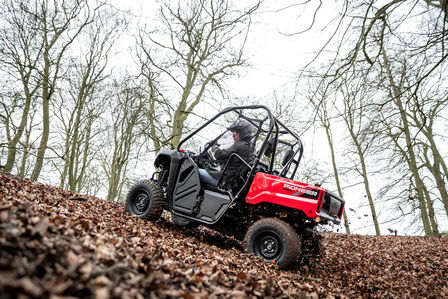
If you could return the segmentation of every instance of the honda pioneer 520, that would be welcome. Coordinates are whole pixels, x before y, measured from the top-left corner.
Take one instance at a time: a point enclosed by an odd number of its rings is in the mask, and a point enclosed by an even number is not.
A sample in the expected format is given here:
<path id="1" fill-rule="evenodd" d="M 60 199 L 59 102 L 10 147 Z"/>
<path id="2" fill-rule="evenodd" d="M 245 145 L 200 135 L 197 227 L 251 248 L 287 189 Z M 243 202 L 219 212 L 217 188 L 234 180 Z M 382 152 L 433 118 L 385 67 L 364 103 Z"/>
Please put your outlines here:
<path id="1" fill-rule="evenodd" d="M 156 171 L 150 180 L 142 180 L 132 187 L 127 196 L 126 209 L 129 213 L 151 220 L 157 220 L 164 209 L 170 212 L 175 223 L 185 226 L 200 224 L 243 241 L 244 249 L 269 261 L 275 260 L 282 268 L 290 267 L 296 262 L 302 251 L 302 244 L 313 239 L 316 225 L 331 222 L 339 224 L 345 204 L 343 199 L 319 186 L 298 182 L 295 178 L 303 152 L 303 146 L 298 135 L 273 116 L 270 110 L 263 105 L 226 108 L 180 141 L 177 149 L 161 151 L 156 158 L 155 163 Z"/>

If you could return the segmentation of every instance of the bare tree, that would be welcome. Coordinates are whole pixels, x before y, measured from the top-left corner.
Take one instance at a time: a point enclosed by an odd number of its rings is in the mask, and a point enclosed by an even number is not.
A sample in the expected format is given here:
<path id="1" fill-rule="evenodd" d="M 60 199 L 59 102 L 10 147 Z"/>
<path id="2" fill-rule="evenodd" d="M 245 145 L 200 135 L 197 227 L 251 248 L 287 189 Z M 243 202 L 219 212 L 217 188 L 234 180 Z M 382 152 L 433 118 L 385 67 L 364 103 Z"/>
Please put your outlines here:
<path id="1" fill-rule="evenodd" d="M 79 43 L 86 47 L 85 51 L 80 51 L 80 63 L 72 62 L 68 74 L 68 90 L 64 90 L 61 99 L 59 111 L 61 121 L 64 127 L 65 143 L 63 152 L 64 166 L 61 176 L 60 186 L 63 187 L 68 176 L 68 186 L 70 190 L 80 192 L 86 173 L 87 164 L 94 158 L 94 153 L 90 152 L 91 143 L 95 136 L 101 132 L 93 126 L 103 111 L 105 102 L 102 98 L 101 85 L 110 76 L 106 70 L 110 51 L 119 35 L 126 25 L 125 20 L 114 10 L 103 10 L 94 23 L 87 26 L 84 33 L 80 35 Z"/>
<path id="2" fill-rule="evenodd" d="M 407 106 L 409 111 L 408 115 L 413 126 L 419 129 L 424 138 L 419 144 L 422 149 L 423 163 L 433 177 L 436 185 L 447 216 L 448 216 L 448 201 L 447 180 L 448 176 L 447 167 L 441 150 L 436 138 L 441 135 L 437 133 L 437 127 L 440 126 L 440 117 L 446 110 L 448 103 L 445 89 L 440 90 L 440 84 L 433 84 L 434 88 L 429 89 L 423 93 L 423 87 L 421 94 L 414 94 L 409 97 L 409 103 Z"/>
<path id="3" fill-rule="evenodd" d="M 407 113 L 406 104 L 403 100 L 403 93 L 402 89 L 405 81 L 406 73 L 404 69 L 400 71 L 401 76 L 397 80 L 393 73 L 393 69 L 389 57 L 383 48 L 382 55 L 386 79 L 389 83 L 391 102 L 395 109 L 394 117 L 398 117 L 399 121 L 395 126 L 397 127 L 393 129 L 390 120 L 385 120 L 384 124 L 387 129 L 388 135 L 395 146 L 398 148 L 401 155 L 405 160 L 409 167 L 409 169 L 412 174 L 412 180 L 415 184 L 416 195 L 422 223 L 424 229 L 425 235 L 431 236 L 438 231 L 433 211 L 428 214 L 428 209 L 433 210 L 429 198 L 426 197 L 427 193 L 426 188 L 419 170 L 418 159 L 415 147 L 415 140 L 411 134 L 412 128 Z M 404 138 L 404 144 L 400 143 L 402 138 Z"/>
<path id="4" fill-rule="evenodd" d="M 58 81 L 63 70 L 63 59 L 66 55 L 69 47 L 87 25 L 93 22 L 97 14 L 98 7 L 91 10 L 87 0 L 74 0 L 61 3 L 57 1 L 41 0 L 41 1 L 24 4 L 24 2 L 19 1 L 18 9 L 24 10 L 29 18 L 38 19 L 37 31 L 42 47 L 42 51 L 38 66 L 39 72 L 39 79 L 42 83 L 41 88 L 41 92 L 43 123 L 42 134 L 33 171 L 30 178 L 35 180 L 39 177 L 43 164 L 48 141 L 50 134 L 50 102 L 56 90 Z"/>
<path id="5" fill-rule="evenodd" d="M 8 136 L 8 150 L 6 163 L 3 167 L 5 171 L 10 172 L 15 164 L 18 145 L 27 125 L 30 109 L 32 102 L 36 100 L 36 96 L 40 85 L 40 80 L 36 78 L 38 76 L 37 67 L 43 50 L 43 46 L 39 39 L 39 32 L 37 29 L 40 23 L 38 19 L 31 17 L 27 6 L 20 1 L 2 1 L 1 5 L 2 7 L 0 14 L 1 25 L 0 30 L 0 65 L 6 78 L 9 87 L 4 89 L 5 91 L 9 89 L 9 93 L 2 96 L 2 109 L 6 115 L 2 115 L 2 119 L 6 121 L 5 125 L 6 133 Z M 11 117 L 13 115 L 21 121 L 16 125 Z"/>
<path id="6" fill-rule="evenodd" d="M 117 104 L 111 109 L 110 114 L 111 128 L 107 131 L 110 135 L 106 137 L 113 142 L 110 148 L 106 146 L 103 150 L 102 159 L 102 168 L 108 180 L 108 187 L 107 200 L 118 200 L 125 182 L 129 163 L 135 158 L 133 155 L 138 155 L 138 150 L 144 143 L 137 140 L 142 136 L 145 122 L 145 108 L 147 105 L 147 101 L 141 93 L 141 89 L 134 86 L 132 82 L 126 81 L 122 83 L 115 83 L 112 88 L 118 91 L 111 99 Z"/>
<path id="7" fill-rule="evenodd" d="M 163 147 L 175 148 L 184 132 L 187 118 L 204 98 L 207 91 L 212 87 L 224 92 L 223 84 L 225 79 L 236 75 L 239 69 L 247 63 L 244 57 L 244 49 L 250 23 L 250 16 L 259 6 L 261 2 L 257 2 L 252 6 L 243 10 L 237 10 L 231 6 L 229 1 L 213 0 L 195 0 L 182 4 L 180 1 L 176 7 L 163 2 L 160 8 L 160 15 L 162 22 L 160 29 L 155 32 L 151 32 L 143 28 L 139 30 L 137 38 L 137 55 L 142 77 L 146 79 L 148 96 L 151 100 L 149 112 L 150 125 L 149 134 L 154 143 L 154 150 L 158 151 Z"/>
<path id="8" fill-rule="evenodd" d="M 313 87 L 308 98 L 309 101 L 316 110 L 316 114 L 315 125 L 321 126 L 325 131 L 329 148 L 330 150 L 331 161 L 333 169 L 334 179 L 337 187 L 338 193 L 341 198 L 343 197 L 343 193 L 341 181 L 339 177 L 339 170 L 338 165 L 336 159 L 336 153 L 331 124 L 334 117 L 331 113 L 333 107 L 333 103 L 327 94 L 319 94 L 323 99 L 316 101 L 315 96 L 316 92 L 319 92 L 319 90 L 312 90 L 317 87 Z M 346 211 L 344 208 L 343 216 L 345 229 L 347 234 L 350 234 L 350 227 L 349 222 Z"/>
<path id="9" fill-rule="evenodd" d="M 357 0 L 338 2 L 341 9 L 332 21 L 330 37 L 306 68 L 310 67 L 322 53 L 332 50 L 333 55 L 326 69 L 321 72 L 319 86 L 313 95 L 316 106 L 314 120 L 319 121 L 318 113 L 325 105 L 326 96 L 335 90 L 346 88 L 356 82 L 358 76 L 376 76 L 377 82 L 365 83 L 378 90 L 378 95 L 372 96 L 370 100 L 377 110 L 376 118 L 378 129 L 382 134 L 378 140 L 385 151 L 383 156 L 388 155 L 394 162 L 386 168 L 397 173 L 392 181 L 408 185 L 408 195 L 405 201 L 412 207 L 411 212 L 404 212 L 397 199 L 398 212 L 405 218 L 410 213 L 419 213 L 417 220 L 421 221 L 426 236 L 437 234 L 438 226 L 436 217 L 437 199 L 432 191 L 433 185 L 437 186 L 443 206 L 445 196 L 443 176 L 444 159 L 435 142 L 432 129 L 434 114 L 423 106 L 423 100 L 418 96 L 428 82 L 440 82 L 446 69 L 448 55 L 446 51 L 447 2 L 427 0 Z M 432 99 L 432 103 L 446 103 L 446 95 L 439 94 L 439 100 Z M 305 1 L 284 9 L 294 9 L 315 1 Z M 319 15 L 320 4 L 312 23 L 305 31 L 314 26 Z M 394 188 L 391 182 L 382 189 L 391 192 Z M 365 68 L 364 75 L 351 70 Z M 298 30 L 288 34 L 300 34 L 304 30 Z M 304 70 L 300 70 L 301 75 L 307 74 Z"/>
<path id="10" fill-rule="evenodd" d="M 369 90 L 370 88 L 361 73 L 360 80 L 353 80 L 350 82 L 345 81 L 342 85 L 340 89 L 342 96 L 343 106 L 340 110 L 336 104 L 336 108 L 344 122 L 349 133 L 354 146 L 354 150 L 359 159 L 354 162 L 354 168 L 358 174 L 362 177 L 363 183 L 370 209 L 373 223 L 375 228 L 376 236 L 381 234 L 373 197 L 371 190 L 369 176 L 367 161 L 367 157 L 371 148 L 378 136 L 374 123 L 368 115 L 369 111 L 369 107 L 367 106 L 366 99 L 370 98 L 372 94 Z"/>
<path id="11" fill-rule="evenodd" d="M 298 1 L 293 5 L 289 5 L 276 10 L 280 12 L 287 10 L 303 10 L 314 4 L 315 9 L 311 24 L 306 24 L 306 28 L 300 28 L 283 33 L 290 36 L 302 34 L 316 28 L 321 31 L 323 27 L 329 38 L 315 51 L 315 55 L 299 73 L 301 75 L 324 55 L 329 56 L 330 64 L 324 72 L 323 78 L 320 83 L 324 90 L 337 83 L 339 79 L 349 73 L 352 67 L 362 65 L 371 68 L 381 64 L 381 52 L 383 48 L 397 49 L 406 56 L 413 59 L 415 64 L 425 61 L 419 73 L 403 91 L 410 90 L 416 93 L 424 80 L 431 76 L 446 64 L 448 54 L 445 50 L 447 39 L 446 31 L 447 21 L 447 2 L 442 0 L 345 0 L 333 5 L 333 17 L 323 19 L 322 10 L 327 3 L 320 1 Z M 341 58 L 345 61 L 341 64 Z M 426 56 L 431 59 L 425 60 Z"/>
<path id="12" fill-rule="evenodd" d="M 23 177 L 28 177 L 32 170 L 32 166 L 30 163 L 30 158 L 35 150 L 34 145 L 38 140 L 39 136 L 33 136 L 32 132 L 35 132 L 36 128 L 40 127 L 41 125 L 40 121 L 36 117 L 38 107 L 38 103 L 33 101 L 32 106 L 30 109 L 28 116 L 27 126 L 25 129 L 23 138 L 20 142 L 23 150 L 21 159 L 20 164 L 18 168 L 18 174 Z"/>

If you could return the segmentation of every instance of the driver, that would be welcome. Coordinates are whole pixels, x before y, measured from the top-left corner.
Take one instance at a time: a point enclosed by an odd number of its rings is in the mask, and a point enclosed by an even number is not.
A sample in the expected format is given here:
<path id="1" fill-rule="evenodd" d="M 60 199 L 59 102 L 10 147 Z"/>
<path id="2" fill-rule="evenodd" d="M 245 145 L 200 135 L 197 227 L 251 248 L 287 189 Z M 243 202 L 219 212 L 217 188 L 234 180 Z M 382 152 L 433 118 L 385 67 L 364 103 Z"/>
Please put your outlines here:
<path id="1" fill-rule="evenodd" d="M 234 144 L 226 149 L 219 149 L 217 145 L 213 146 L 212 151 L 215 157 L 223 168 L 224 167 L 229 157 L 234 153 L 238 154 L 242 159 L 248 163 L 251 163 L 251 151 L 250 140 L 252 136 L 252 126 L 248 121 L 241 120 L 234 123 L 229 129 L 233 134 Z M 199 176 L 201 181 L 207 184 L 217 186 L 221 172 L 210 172 L 199 167 Z M 237 175 L 240 170 L 241 165 L 243 164 L 240 159 L 236 158 L 230 160 L 226 170 L 226 179 Z"/>

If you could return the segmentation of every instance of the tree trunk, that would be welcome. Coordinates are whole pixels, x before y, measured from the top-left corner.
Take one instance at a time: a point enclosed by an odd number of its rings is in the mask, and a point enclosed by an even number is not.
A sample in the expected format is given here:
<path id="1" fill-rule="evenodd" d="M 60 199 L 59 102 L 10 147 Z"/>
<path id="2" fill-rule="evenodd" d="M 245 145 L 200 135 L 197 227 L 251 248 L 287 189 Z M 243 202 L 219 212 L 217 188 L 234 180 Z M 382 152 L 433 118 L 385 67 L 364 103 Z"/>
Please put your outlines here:
<path id="1" fill-rule="evenodd" d="M 441 167 L 443 167 L 444 160 L 440 153 L 433 137 L 432 127 L 427 126 L 425 130 L 421 130 L 425 135 L 429 141 L 431 150 L 433 157 L 433 161 L 432 165 L 427 154 L 425 154 L 426 166 L 432 174 L 434 178 L 441 197 L 442 202 L 447 216 L 448 216 L 448 193 L 444 179 L 442 173 Z"/>
<path id="2" fill-rule="evenodd" d="M 63 189 L 64 187 L 65 189 L 65 183 L 67 178 L 69 165 L 69 158 L 70 138 L 70 125 L 66 126 L 65 127 L 65 133 L 64 152 L 63 157 L 64 165 L 63 170 L 61 174 L 61 176 L 59 188 Z"/>
<path id="3" fill-rule="evenodd" d="M 438 227 L 433 206 L 433 202 L 430 197 L 430 195 L 425 185 L 424 188 L 424 192 L 427 205 L 428 206 L 429 218 L 431 224 L 432 232 L 432 236 L 438 236 L 440 235 Z"/>
<path id="4" fill-rule="evenodd" d="M 12 139 L 8 143 L 8 151 L 6 164 L 4 166 L 4 171 L 10 173 L 15 163 L 17 148 L 19 142 L 26 127 L 29 112 L 31 104 L 31 95 L 27 92 L 27 88 L 25 86 L 25 93 L 26 97 L 25 102 L 25 106 L 21 117 L 21 121 L 16 133 Z"/>
<path id="5" fill-rule="evenodd" d="M 325 115 L 326 126 L 325 124 L 325 128 L 328 142 L 330 147 L 332 164 L 336 183 L 339 195 L 342 199 L 343 195 L 342 190 L 339 178 L 338 171 L 336 163 L 335 153 L 331 135 L 331 132 L 330 125 L 328 120 Z M 343 215 L 344 221 L 344 225 L 346 230 L 346 234 L 350 234 L 350 230 L 348 218 L 346 212 L 344 208 Z M 323 112 L 326 113 L 326 111 Z"/>
<path id="6" fill-rule="evenodd" d="M 347 127 L 351 137 L 354 143 L 359 159 L 361 166 L 361 175 L 363 179 L 365 189 L 372 216 L 372 220 L 374 224 L 376 235 L 381 235 L 380 230 L 372 194 L 371 195 L 370 186 L 364 152 L 362 148 L 362 140 L 360 140 L 360 132 L 358 125 L 360 128 L 362 121 L 362 117 L 363 103 L 362 99 L 357 99 L 357 93 L 353 94 L 348 93 L 344 96 L 344 112 L 341 114 Z M 355 106 L 359 104 L 359 115 L 360 121 L 356 127 L 355 124 L 355 120 L 357 117 Z M 356 131 L 354 127 L 358 128 Z M 367 150 L 368 145 L 366 145 Z"/>
<path id="7" fill-rule="evenodd" d="M 43 74 L 42 97 L 43 126 L 42 135 L 38 150 L 34 167 L 33 171 L 30 178 L 33 180 L 38 180 L 42 168 L 49 137 L 50 132 L 50 128 L 49 103 L 51 95 L 50 90 L 50 84 L 49 80 L 50 76 L 50 64 L 51 64 L 48 51 L 50 50 L 47 48 L 44 53 L 44 69 Z"/>
<path id="8" fill-rule="evenodd" d="M 378 221 L 374 203 L 372 195 L 370 189 L 370 185 L 368 177 L 367 168 L 365 162 L 364 154 L 362 150 L 358 140 L 354 134 L 353 130 L 350 130 L 350 133 L 356 146 L 362 169 L 362 175 L 365 189 L 369 204 L 371 210 L 372 218 L 374 224 L 376 235 L 381 235 L 380 229 Z"/>
<path id="9" fill-rule="evenodd" d="M 76 116 L 75 121 L 73 125 L 73 130 L 71 146 L 68 164 L 68 174 L 69 182 L 68 180 L 70 190 L 76 192 L 77 186 L 77 180 L 78 178 L 76 168 L 77 163 L 75 163 L 75 159 L 77 156 L 78 149 L 80 145 L 78 143 L 79 133 L 79 129 L 81 125 L 81 115 L 83 111 L 84 99 L 81 90 L 81 94 L 78 98 L 78 103 L 76 106 L 77 111 L 76 112 Z"/>
<path id="10" fill-rule="evenodd" d="M 400 88 L 395 84 L 388 58 L 384 50 L 382 52 L 384 64 L 389 81 L 393 97 L 393 103 L 397 106 L 403 126 L 402 130 L 405 135 L 407 155 L 405 157 L 413 176 L 416 185 L 418 205 L 420 210 L 423 227 L 426 236 L 432 236 L 432 231 L 428 213 L 427 205 L 425 199 L 423 190 L 424 186 L 423 182 L 418 171 L 418 167 L 412 142 L 412 138 L 410 132 L 409 125 L 405 109 L 401 100 L 402 94 Z"/>
<path id="11" fill-rule="evenodd" d="M 93 120 L 89 118 L 89 122 L 86 129 L 86 133 L 84 141 L 84 146 L 82 160 L 82 165 L 78 175 L 77 183 L 75 192 L 80 192 L 83 187 L 83 183 L 85 175 L 86 175 L 86 171 L 88 163 L 89 155 L 91 131 Z"/>
<path id="12" fill-rule="evenodd" d="M 26 167 L 29 154 L 30 143 L 31 133 L 32 126 L 31 126 L 33 119 L 33 115 L 31 115 L 31 117 L 29 127 L 26 131 L 25 129 L 25 141 L 23 145 L 23 152 L 22 156 L 21 165 L 19 169 L 19 176 L 24 177 L 26 176 Z"/>

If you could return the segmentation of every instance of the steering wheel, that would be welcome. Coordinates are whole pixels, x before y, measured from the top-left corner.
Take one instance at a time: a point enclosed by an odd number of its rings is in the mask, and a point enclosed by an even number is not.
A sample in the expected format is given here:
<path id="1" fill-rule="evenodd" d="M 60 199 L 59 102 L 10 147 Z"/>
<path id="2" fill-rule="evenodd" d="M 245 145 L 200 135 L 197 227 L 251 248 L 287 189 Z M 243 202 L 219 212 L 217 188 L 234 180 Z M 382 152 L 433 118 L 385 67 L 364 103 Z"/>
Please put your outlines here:
<path id="1" fill-rule="evenodd" d="M 207 142 L 204 146 L 203 156 L 212 167 L 218 167 L 219 165 L 218 161 L 215 159 L 211 151 L 211 150 L 213 143 L 211 142 Z"/>

